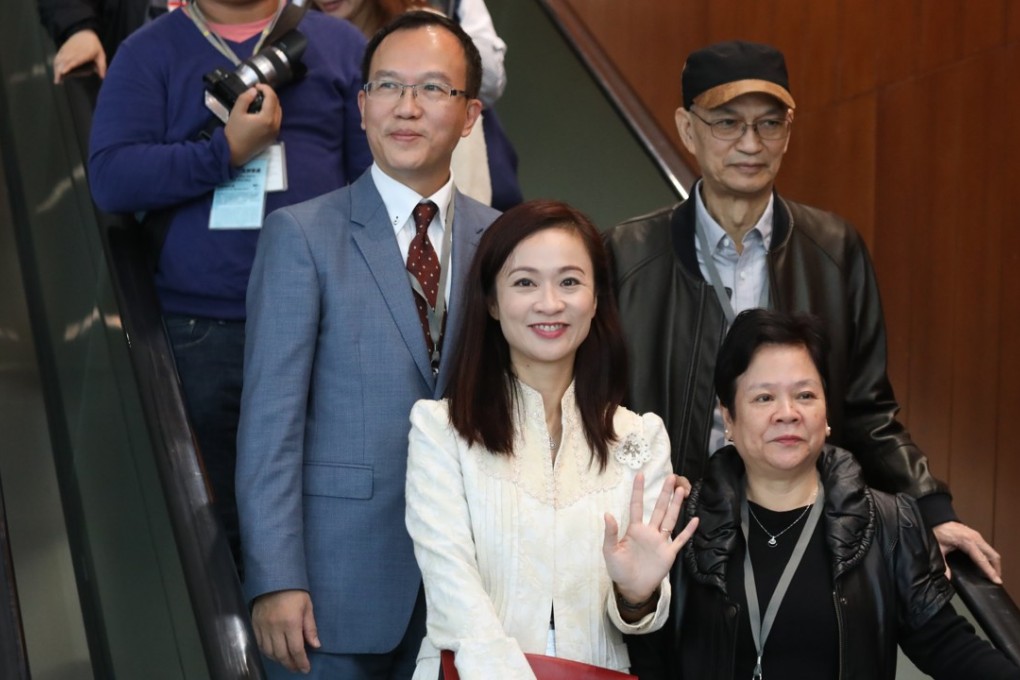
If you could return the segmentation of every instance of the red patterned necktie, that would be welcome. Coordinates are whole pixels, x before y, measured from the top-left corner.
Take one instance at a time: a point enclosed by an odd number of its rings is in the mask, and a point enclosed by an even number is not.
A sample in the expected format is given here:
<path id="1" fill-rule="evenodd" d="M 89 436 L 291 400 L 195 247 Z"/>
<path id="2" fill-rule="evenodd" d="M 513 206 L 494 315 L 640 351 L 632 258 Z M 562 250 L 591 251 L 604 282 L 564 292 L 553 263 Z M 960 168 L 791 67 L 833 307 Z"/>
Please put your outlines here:
<path id="1" fill-rule="evenodd" d="M 437 298 L 440 275 L 440 264 L 435 250 L 427 234 L 428 229 L 438 210 L 435 203 L 428 201 L 417 205 L 413 212 L 416 232 L 410 244 L 406 265 L 407 269 L 418 281 L 427 299 L 423 299 L 419 293 L 415 290 L 415 300 L 429 353 L 433 353 L 434 347 L 429 328 L 428 307 L 435 308 Z"/>

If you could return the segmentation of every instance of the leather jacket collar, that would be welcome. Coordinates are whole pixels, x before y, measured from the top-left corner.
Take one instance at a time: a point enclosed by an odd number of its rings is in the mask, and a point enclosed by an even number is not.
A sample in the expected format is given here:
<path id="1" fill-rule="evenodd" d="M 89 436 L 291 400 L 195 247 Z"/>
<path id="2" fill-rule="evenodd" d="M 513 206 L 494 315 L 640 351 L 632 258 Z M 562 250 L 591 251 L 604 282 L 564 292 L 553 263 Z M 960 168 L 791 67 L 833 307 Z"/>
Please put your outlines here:
<path id="1" fill-rule="evenodd" d="M 734 446 L 727 446 L 710 457 L 705 477 L 695 485 L 687 502 L 685 512 L 686 518 L 699 517 L 700 523 L 694 537 L 684 549 L 685 566 L 690 576 L 699 582 L 717 587 L 725 592 L 727 565 L 742 538 L 740 534 L 740 503 L 743 492 L 745 468 Z M 823 521 L 825 525 L 827 547 L 832 561 L 833 577 L 837 578 L 860 562 L 867 553 L 874 539 L 877 525 L 875 503 L 870 490 L 865 486 L 860 466 L 849 452 L 827 444 L 819 457 L 818 465 L 825 494 Z"/>
<path id="2" fill-rule="evenodd" d="M 695 227 L 696 223 L 696 202 L 693 194 L 700 190 L 700 180 L 692 189 L 690 198 L 676 206 L 670 220 L 674 253 L 686 271 L 697 279 L 704 281 L 697 259 L 695 243 L 696 237 Z M 792 217 L 789 207 L 773 188 L 773 226 L 771 251 L 784 247 L 791 233 Z"/>

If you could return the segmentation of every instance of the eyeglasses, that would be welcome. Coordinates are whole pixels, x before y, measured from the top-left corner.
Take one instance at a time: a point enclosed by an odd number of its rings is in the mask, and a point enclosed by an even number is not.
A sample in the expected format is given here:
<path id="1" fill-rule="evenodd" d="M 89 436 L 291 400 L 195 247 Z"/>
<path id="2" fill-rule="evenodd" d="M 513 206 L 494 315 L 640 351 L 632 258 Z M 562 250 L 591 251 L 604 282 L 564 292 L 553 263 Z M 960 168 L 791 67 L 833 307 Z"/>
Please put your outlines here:
<path id="1" fill-rule="evenodd" d="M 742 138 L 749 128 L 753 129 L 760 139 L 767 141 L 775 141 L 785 139 L 789 133 L 791 122 L 788 118 L 763 118 L 750 123 L 735 118 L 724 118 L 714 121 L 706 120 L 692 110 L 688 111 L 709 127 L 713 137 L 725 141 L 735 141 Z"/>
<path id="2" fill-rule="evenodd" d="M 429 82 L 414 84 L 407 84 L 389 80 L 375 80 L 365 84 L 363 88 L 369 97 L 382 102 L 395 102 L 401 98 L 406 89 L 410 89 L 417 100 L 430 103 L 437 103 L 448 101 L 457 96 L 467 96 L 467 91 L 462 89 L 453 89 L 441 83 Z"/>

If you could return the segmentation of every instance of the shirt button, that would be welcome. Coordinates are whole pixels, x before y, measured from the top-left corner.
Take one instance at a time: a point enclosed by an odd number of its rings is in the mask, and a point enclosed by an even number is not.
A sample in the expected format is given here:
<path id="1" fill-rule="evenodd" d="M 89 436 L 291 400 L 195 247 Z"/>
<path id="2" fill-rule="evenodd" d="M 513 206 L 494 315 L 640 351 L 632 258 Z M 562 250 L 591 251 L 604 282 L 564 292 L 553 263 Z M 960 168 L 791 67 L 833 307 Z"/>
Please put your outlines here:
<path id="1" fill-rule="evenodd" d="M 739 273 L 739 278 L 742 280 L 746 280 L 747 276 L 747 273 L 742 271 L 742 272 Z"/>

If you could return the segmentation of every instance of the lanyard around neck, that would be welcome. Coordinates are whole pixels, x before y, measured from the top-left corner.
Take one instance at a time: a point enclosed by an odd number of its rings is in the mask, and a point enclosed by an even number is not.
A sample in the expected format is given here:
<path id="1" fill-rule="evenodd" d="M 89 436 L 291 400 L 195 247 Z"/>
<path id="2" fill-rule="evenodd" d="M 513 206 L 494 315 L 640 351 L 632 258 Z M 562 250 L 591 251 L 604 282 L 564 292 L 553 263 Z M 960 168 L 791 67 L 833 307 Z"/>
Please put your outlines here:
<path id="1" fill-rule="evenodd" d="M 430 359 L 433 375 L 438 375 L 440 359 L 440 344 L 446 307 L 445 294 L 449 271 L 450 253 L 452 249 L 452 237 L 455 200 L 455 196 L 451 196 L 443 230 L 442 253 L 440 260 L 440 273 L 435 308 L 428 304 L 428 298 L 425 294 L 419 281 L 410 271 L 407 272 L 412 288 L 425 302 L 426 313 L 433 350 Z"/>
<path id="2" fill-rule="evenodd" d="M 702 258 L 711 283 L 727 321 L 727 326 L 732 325 L 736 314 L 713 258 L 713 251 L 709 244 L 707 233 L 707 227 L 701 219 L 696 219 L 695 229 L 702 252 Z M 766 274 L 759 298 L 758 307 L 765 309 L 769 308 L 769 284 L 766 265 Z"/>
<path id="3" fill-rule="evenodd" d="M 222 37 L 210 28 L 197 2 L 193 1 L 184 8 L 189 17 L 209 43 L 236 66 L 240 65 L 242 61 Z M 272 31 L 287 4 L 286 0 L 280 0 L 279 6 L 271 20 L 261 32 L 259 39 L 252 50 L 252 54 L 258 53 L 267 37 Z"/>
<path id="4" fill-rule="evenodd" d="M 761 663 L 765 643 L 768 637 L 780 606 L 795 572 L 801 561 L 822 513 L 824 494 L 820 479 L 815 499 L 802 532 L 774 590 L 762 620 L 750 554 L 749 531 L 749 510 L 745 489 L 741 501 L 741 528 L 745 542 L 744 571 L 744 584 L 752 635 L 757 655 L 755 667 L 752 676 L 752 680 L 763 680 Z"/>

